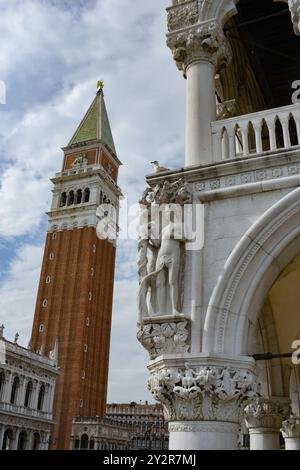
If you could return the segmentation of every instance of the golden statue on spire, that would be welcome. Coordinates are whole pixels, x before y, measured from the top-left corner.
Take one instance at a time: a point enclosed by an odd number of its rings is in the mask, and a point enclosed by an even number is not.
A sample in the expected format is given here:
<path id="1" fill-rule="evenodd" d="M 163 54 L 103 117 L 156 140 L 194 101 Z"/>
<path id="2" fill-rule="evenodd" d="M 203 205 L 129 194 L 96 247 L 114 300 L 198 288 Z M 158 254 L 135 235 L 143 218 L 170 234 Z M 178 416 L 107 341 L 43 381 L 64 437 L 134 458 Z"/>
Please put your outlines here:
<path id="1" fill-rule="evenodd" d="M 98 80 L 97 85 L 97 90 L 99 91 L 103 90 L 104 86 L 104 81 L 102 80 Z"/>

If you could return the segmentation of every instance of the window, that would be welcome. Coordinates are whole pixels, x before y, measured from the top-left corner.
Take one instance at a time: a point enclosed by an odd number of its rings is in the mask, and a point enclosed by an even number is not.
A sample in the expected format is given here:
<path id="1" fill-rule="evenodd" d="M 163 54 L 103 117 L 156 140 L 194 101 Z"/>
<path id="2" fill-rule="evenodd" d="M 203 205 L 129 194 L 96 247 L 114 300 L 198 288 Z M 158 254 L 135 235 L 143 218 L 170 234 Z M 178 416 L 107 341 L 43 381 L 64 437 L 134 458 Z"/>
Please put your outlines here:
<path id="1" fill-rule="evenodd" d="M 11 393 L 10 402 L 11 404 L 15 404 L 16 402 L 17 397 L 18 393 L 19 385 L 20 384 L 19 379 L 18 377 L 15 377 L 13 381 Z"/>
<path id="2" fill-rule="evenodd" d="M 88 351 L 88 347 L 86 343 L 84 346 L 84 352 L 87 352 Z"/>
<path id="3" fill-rule="evenodd" d="M 54 254 L 52 251 L 49 256 L 49 260 L 53 260 L 54 258 Z"/>
<path id="4" fill-rule="evenodd" d="M 78 191 L 77 189 L 76 198 L 76 204 L 80 204 L 82 201 L 82 191 L 80 188 Z"/>
<path id="5" fill-rule="evenodd" d="M 13 442 L 13 433 L 12 429 L 9 428 L 8 430 L 7 428 L 4 434 L 3 439 L 2 450 L 7 450 L 11 449 Z"/>
<path id="6" fill-rule="evenodd" d="M 48 276 L 46 278 L 46 284 L 50 284 L 51 280 L 51 278 L 52 277 Z"/>
<path id="7" fill-rule="evenodd" d="M 89 443 L 89 439 L 87 434 L 83 434 L 81 438 L 80 447 L 80 449 L 86 449 L 87 451 Z"/>
<path id="8" fill-rule="evenodd" d="M 42 323 L 39 327 L 39 332 L 43 332 L 44 330 L 44 326 Z"/>
<path id="9" fill-rule="evenodd" d="M 80 408 L 83 408 L 83 399 L 81 399 L 80 402 Z"/>
<path id="10" fill-rule="evenodd" d="M 40 388 L 38 397 L 38 401 L 37 410 L 42 410 L 44 403 L 45 391 L 45 387 L 43 384 Z"/>
<path id="11" fill-rule="evenodd" d="M 86 326 L 89 326 L 90 325 L 90 321 L 89 316 L 86 320 Z"/>
<path id="12" fill-rule="evenodd" d="M 73 190 L 69 192 L 67 205 L 70 206 L 74 204 L 74 192 Z"/>
<path id="13" fill-rule="evenodd" d="M 93 251 L 95 254 L 96 250 L 96 244 L 93 244 Z"/>
<path id="14" fill-rule="evenodd" d="M 40 434 L 36 432 L 35 434 L 34 432 L 32 446 L 32 450 L 38 450 L 40 449 L 40 445 L 41 439 Z"/>
<path id="15" fill-rule="evenodd" d="M 85 203 L 89 202 L 90 196 L 90 189 L 88 188 L 87 187 L 84 191 L 84 203 Z"/>
<path id="16" fill-rule="evenodd" d="M 24 407 L 26 408 L 30 406 L 31 400 L 32 395 L 33 385 L 31 381 L 30 380 L 27 384 L 26 390 L 24 403 Z"/>
<path id="17" fill-rule="evenodd" d="M 42 305 L 44 308 L 47 307 L 47 301 L 45 298 L 42 303 Z"/>
<path id="18" fill-rule="evenodd" d="M 57 234 L 58 233 L 54 232 L 52 234 L 52 238 L 54 241 L 57 237 Z"/>
<path id="19" fill-rule="evenodd" d="M 90 273 L 92 277 L 94 274 L 94 268 L 92 267 Z"/>
<path id="20" fill-rule="evenodd" d="M 60 203 L 60 207 L 64 207 L 66 204 L 67 199 L 67 195 L 66 192 L 64 192 L 61 194 Z"/>
<path id="21" fill-rule="evenodd" d="M 84 380 L 85 378 L 85 371 L 82 371 L 81 375 L 81 379 Z"/>
<path id="22" fill-rule="evenodd" d="M 92 299 L 92 294 L 90 291 L 88 297 L 89 301 L 93 300 Z"/>

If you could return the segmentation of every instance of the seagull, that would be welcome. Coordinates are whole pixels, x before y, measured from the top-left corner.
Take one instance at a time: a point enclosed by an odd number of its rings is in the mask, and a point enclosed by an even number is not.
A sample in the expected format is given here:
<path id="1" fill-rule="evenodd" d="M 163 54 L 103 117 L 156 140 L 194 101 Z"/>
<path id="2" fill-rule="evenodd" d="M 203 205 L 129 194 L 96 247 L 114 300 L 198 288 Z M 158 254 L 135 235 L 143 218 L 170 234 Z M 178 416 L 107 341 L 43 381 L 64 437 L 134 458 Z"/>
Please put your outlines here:
<path id="1" fill-rule="evenodd" d="M 170 169 L 160 166 L 159 162 L 155 160 L 156 161 L 150 162 L 150 163 L 154 165 L 154 172 L 157 173 L 163 172 L 166 171 L 170 171 Z"/>

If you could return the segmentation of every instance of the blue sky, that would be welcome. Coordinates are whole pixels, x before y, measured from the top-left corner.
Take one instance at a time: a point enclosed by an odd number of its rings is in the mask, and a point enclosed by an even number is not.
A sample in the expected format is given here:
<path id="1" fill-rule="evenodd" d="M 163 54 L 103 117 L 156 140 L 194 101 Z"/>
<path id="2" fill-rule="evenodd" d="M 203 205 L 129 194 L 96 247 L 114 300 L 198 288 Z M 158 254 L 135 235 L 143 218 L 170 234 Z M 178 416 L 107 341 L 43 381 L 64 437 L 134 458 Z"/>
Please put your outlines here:
<path id="1" fill-rule="evenodd" d="M 17 330 L 20 334 L 20 343 L 26 346 L 29 339 L 42 258 L 46 224 L 46 213 L 51 203 L 51 184 L 49 180 L 61 167 L 62 155 L 60 148 L 66 145 L 95 95 L 97 79 L 103 79 L 105 83 L 105 98 L 118 155 L 122 163 L 119 184 L 130 202 L 136 202 L 145 185 L 145 175 L 151 172 L 150 161 L 157 159 L 164 165 L 175 168 L 183 165 L 185 90 L 185 83 L 172 60 L 171 53 L 165 45 L 166 21 L 165 7 L 171 4 L 169 0 L 0 0 L 0 79 L 5 82 L 7 91 L 6 104 L 0 107 L 0 322 L 6 324 L 5 336 L 11 340 Z M 135 241 L 120 240 L 118 247 L 113 316 L 108 401 L 137 401 L 152 398 L 146 388 L 147 372 L 146 368 L 147 356 L 136 339 L 136 321 L 137 315 L 135 297 L 137 285 Z"/>

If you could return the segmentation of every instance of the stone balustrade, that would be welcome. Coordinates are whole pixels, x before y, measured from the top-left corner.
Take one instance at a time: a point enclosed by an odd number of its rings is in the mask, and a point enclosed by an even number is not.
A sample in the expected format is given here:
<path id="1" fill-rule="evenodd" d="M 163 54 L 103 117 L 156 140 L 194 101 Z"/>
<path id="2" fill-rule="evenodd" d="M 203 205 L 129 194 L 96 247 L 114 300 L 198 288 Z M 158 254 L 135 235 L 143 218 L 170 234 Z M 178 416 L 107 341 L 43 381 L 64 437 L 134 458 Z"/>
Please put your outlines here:
<path id="1" fill-rule="evenodd" d="M 215 162 L 230 159 L 255 156 L 265 152 L 275 152 L 279 150 L 287 150 L 300 145 L 300 104 L 295 104 L 287 106 L 263 111 L 212 122 L 213 156 Z"/>
<path id="2" fill-rule="evenodd" d="M 15 414 L 19 414 L 23 416 L 29 417 L 40 418 L 40 419 L 52 421 L 52 413 L 47 412 L 34 409 L 25 407 L 20 405 L 11 404 L 11 403 L 0 402 L 0 411 L 2 411 Z"/>

